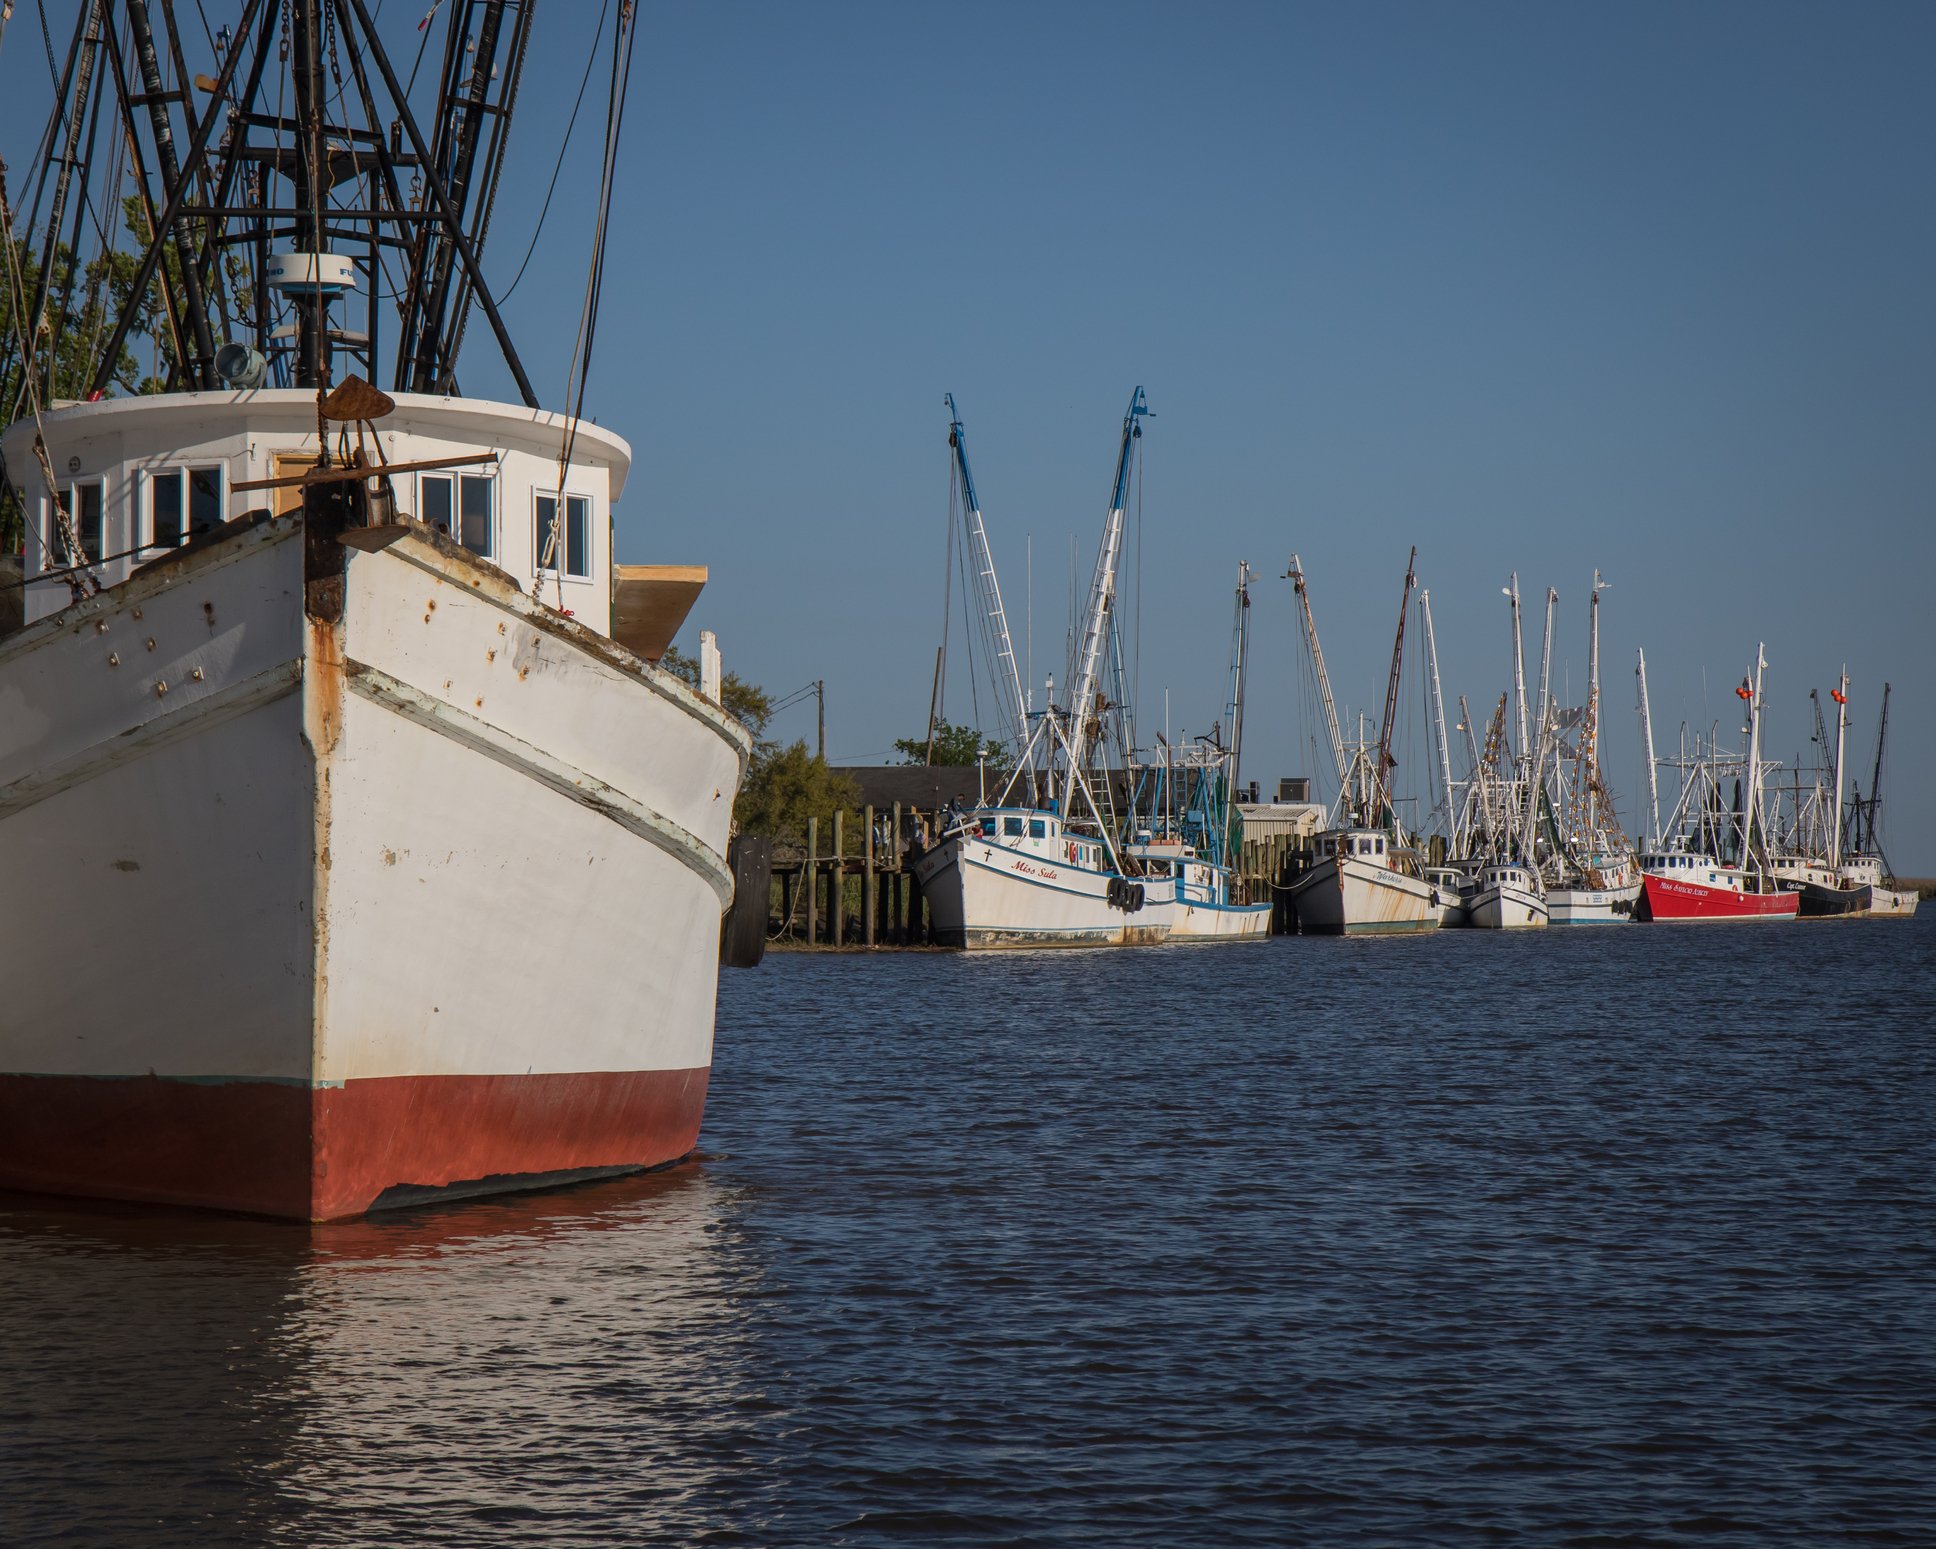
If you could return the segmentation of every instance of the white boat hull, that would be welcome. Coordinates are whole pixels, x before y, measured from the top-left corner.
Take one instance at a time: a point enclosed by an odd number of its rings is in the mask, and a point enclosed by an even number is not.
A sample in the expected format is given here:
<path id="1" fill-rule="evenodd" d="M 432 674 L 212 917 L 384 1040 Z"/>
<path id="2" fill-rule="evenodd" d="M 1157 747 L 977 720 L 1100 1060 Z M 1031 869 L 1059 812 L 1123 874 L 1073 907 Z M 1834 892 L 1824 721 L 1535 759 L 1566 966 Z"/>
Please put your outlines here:
<path id="1" fill-rule="evenodd" d="M 1291 888 L 1291 899 L 1301 931 L 1325 934 L 1400 934 L 1437 929 L 1440 923 L 1441 904 L 1434 902 L 1434 888 L 1423 880 L 1358 857 L 1333 855 L 1320 858 Z"/>
<path id="2" fill-rule="evenodd" d="M 1616 888 L 1553 888 L 1545 894 L 1551 925 L 1602 924 L 1624 923 L 1631 920 L 1634 904 L 1641 890 L 1638 882 L 1628 886 Z"/>
<path id="3" fill-rule="evenodd" d="M 1869 899 L 1866 911 L 1870 916 L 1888 918 L 1911 918 L 1916 911 L 1920 896 L 1914 889 L 1892 888 L 1872 883 L 1868 888 Z"/>
<path id="4" fill-rule="evenodd" d="M 1474 894 L 1470 904 L 1471 924 L 1480 929 L 1544 929 L 1550 920 L 1547 902 L 1538 894 L 1523 888 L 1496 883 L 1483 886 Z"/>
<path id="5" fill-rule="evenodd" d="M 1155 945 L 1167 938 L 1174 920 L 1173 880 L 1164 878 L 1129 879 L 1143 890 L 1141 908 L 1124 909 L 1108 896 L 1115 874 L 1082 868 L 973 835 L 957 834 L 934 846 L 915 862 L 915 871 L 929 910 L 934 938 L 940 945 L 969 950 Z"/>
<path id="6" fill-rule="evenodd" d="M 0 870 L 16 903 L 0 945 L 8 996 L 0 1022 L 0 1185 L 326 1219 L 427 1190 L 518 1186 L 521 1181 L 635 1169 L 677 1159 L 695 1144 L 710 1070 L 719 918 L 732 890 L 723 852 L 747 738 L 725 715 L 616 646 L 529 602 L 505 576 L 413 523 L 379 551 L 340 550 L 340 604 L 318 608 L 299 516 L 264 523 L 136 576 L 0 645 Z"/>
<path id="7" fill-rule="evenodd" d="M 1167 940 L 1175 942 L 1260 940 L 1269 937 L 1272 909 L 1270 904 L 1235 905 L 1180 900 L 1176 905 Z"/>

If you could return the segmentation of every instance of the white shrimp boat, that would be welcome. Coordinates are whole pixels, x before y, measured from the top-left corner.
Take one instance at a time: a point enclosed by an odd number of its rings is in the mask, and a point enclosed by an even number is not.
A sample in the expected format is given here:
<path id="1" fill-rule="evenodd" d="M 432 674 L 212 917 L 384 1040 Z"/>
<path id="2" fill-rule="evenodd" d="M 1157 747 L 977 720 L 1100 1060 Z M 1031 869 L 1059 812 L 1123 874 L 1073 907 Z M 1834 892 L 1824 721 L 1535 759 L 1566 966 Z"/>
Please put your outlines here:
<path id="1" fill-rule="evenodd" d="M 1392 838 L 1382 829 L 1333 830 L 1317 836 L 1310 865 L 1291 883 L 1290 898 L 1301 932 L 1328 934 L 1403 934 L 1436 929 L 1441 922 L 1442 896 L 1429 880 L 1400 867 Z"/>
<path id="2" fill-rule="evenodd" d="M 1424 877 L 1434 890 L 1434 901 L 1439 911 L 1440 928 L 1459 928 L 1471 925 L 1469 900 L 1472 889 L 1472 878 L 1466 871 L 1454 866 L 1427 866 Z"/>
<path id="3" fill-rule="evenodd" d="M 1167 883 L 1173 901 L 1166 940 L 1174 942 L 1210 942 L 1266 939 L 1270 933 L 1272 905 L 1236 900 L 1237 882 L 1231 869 L 1201 856 L 1194 846 L 1182 840 L 1142 837 L 1123 851 L 1146 883 Z"/>
<path id="4" fill-rule="evenodd" d="M 1551 925 L 1621 924 L 1630 920 L 1641 890 L 1641 877 L 1630 856 L 1623 854 L 1595 854 L 1582 872 L 1570 876 L 1566 882 L 1546 888 L 1545 897 Z"/>
<path id="5" fill-rule="evenodd" d="M 1175 863 L 1175 904 L 1169 939 L 1178 942 L 1257 940 L 1268 938 L 1273 907 L 1267 902 L 1242 902 L 1233 899 L 1235 879 L 1230 869 L 1188 853 Z"/>
<path id="6" fill-rule="evenodd" d="M 362 340 L 329 314 L 355 298 L 357 265 L 314 250 L 272 256 L 257 289 L 294 317 L 287 349 L 261 324 L 274 363 L 242 346 L 182 359 L 173 392 L 41 408 L 0 442 L 29 514 L 29 555 L 62 558 L 27 588 L 27 628 L 0 644 L 0 870 L 15 905 L 0 944 L 0 1186 L 326 1219 L 444 1192 L 476 1192 L 660 1166 L 694 1148 L 710 1074 L 720 918 L 733 893 L 725 844 L 750 738 L 718 705 L 614 639 L 613 596 L 611 514 L 630 467 L 630 448 L 609 430 L 529 407 L 373 387 L 345 372 L 326 396 L 332 346 Z M 295 7 L 294 67 L 318 62 L 314 4 Z M 278 47 L 274 29 L 236 39 L 222 70 Z M 205 307 L 183 324 L 190 339 L 214 320 Z"/>
<path id="7" fill-rule="evenodd" d="M 1161 760 L 1141 772 L 1155 783 L 1131 793 L 1130 806 L 1142 823 L 1125 852 L 1132 866 L 1146 876 L 1165 877 L 1173 883 L 1175 900 L 1168 940 L 1175 942 L 1224 942 L 1264 940 L 1270 935 L 1274 905 L 1245 898 L 1246 884 L 1231 863 L 1241 853 L 1241 818 L 1234 804 L 1241 758 L 1249 629 L 1249 582 L 1256 577 L 1247 562 L 1238 563 L 1228 697 L 1225 704 L 1231 739 L 1226 746 L 1217 731 L 1174 748 L 1163 735 Z"/>
<path id="8" fill-rule="evenodd" d="M 1511 864 L 1490 864 L 1481 869 L 1469 905 L 1472 926 L 1484 929 L 1544 929 L 1548 923 L 1548 905 L 1535 876 L 1529 868 Z"/>
<path id="9" fill-rule="evenodd" d="M 1036 807 L 987 807 L 959 816 L 913 864 L 939 945 L 969 950 L 1156 945 L 1168 937 L 1174 919 L 1175 881 L 1167 876 L 1128 877 L 1116 866 L 1110 846 L 1098 836 L 1067 830 L 1056 812 Z"/>
<path id="10" fill-rule="evenodd" d="M 1407 841 L 1394 817 L 1387 776 L 1395 763 L 1390 754 L 1402 658 L 1405 622 L 1415 578 L 1415 547 L 1406 572 L 1380 735 L 1376 745 L 1362 741 L 1347 754 L 1309 600 L 1306 579 L 1297 554 L 1292 556 L 1289 575 L 1300 603 L 1305 640 L 1316 679 L 1339 782 L 1331 829 L 1317 836 L 1312 851 L 1288 888 L 1289 903 L 1301 932 L 1350 935 L 1407 934 L 1439 928 L 1446 908 L 1446 894 L 1426 876 L 1417 849 Z"/>
<path id="11" fill-rule="evenodd" d="M 1089 764 L 1095 698 L 1110 621 L 1133 456 L 1147 406 L 1139 386 L 1124 417 L 1115 480 L 1080 637 L 1071 707 L 1030 714 L 1023 694 L 966 453 L 964 429 L 949 396 L 951 445 L 969 548 L 999 672 L 997 686 L 1018 760 L 996 801 L 956 815 L 913 865 L 938 944 L 969 950 L 1152 945 L 1166 938 L 1174 917 L 1175 877 L 1145 872 L 1121 853 L 1088 784 Z"/>
<path id="12" fill-rule="evenodd" d="M 1885 682 L 1879 714 L 1877 744 L 1869 798 L 1852 795 L 1845 823 L 1841 793 L 1850 681 L 1846 670 L 1832 696 L 1838 708 L 1833 787 L 1826 803 L 1828 842 L 1809 853 L 1779 857 L 1776 866 L 1777 879 L 1799 892 L 1799 915 L 1814 918 L 1906 918 L 1914 915 L 1920 897 L 1916 891 L 1898 886 L 1882 855 L 1877 833 L 1880 804 L 1878 794 L 1883 773 L 1890 686 Z M 1818 738 L 1826 735 L 1818 720 Z"/>
<path id="13" fill-rule="evenodd" d="M 1856 905 L 1852 912 L 1879 918 L 1906 918 L 1915 915 L 1920 896 L 1916 890 L 1900 887 L 1887 874 L 1880 858 L 1873 855 L 1858 855 L 1844 862 L 1838 870 L 1836 887 Z M 1808 899 L 1805 892 L 1802 907 L 1808 913 Z"/>

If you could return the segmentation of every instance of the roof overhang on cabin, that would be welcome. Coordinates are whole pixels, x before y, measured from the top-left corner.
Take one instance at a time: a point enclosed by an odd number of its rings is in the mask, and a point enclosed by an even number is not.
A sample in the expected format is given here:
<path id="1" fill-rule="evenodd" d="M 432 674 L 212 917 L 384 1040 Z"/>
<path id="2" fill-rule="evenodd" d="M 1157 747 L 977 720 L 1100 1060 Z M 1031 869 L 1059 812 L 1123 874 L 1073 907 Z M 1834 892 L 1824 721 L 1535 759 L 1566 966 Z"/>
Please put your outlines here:
<path id="1" fill-rule="evenodd" d="M 708 567 L 699 565 L 619 565 L 615 580 L 611 635 L 616 642 L 649 662 L 658 663 L 683 625 L 708 578 Z"/>

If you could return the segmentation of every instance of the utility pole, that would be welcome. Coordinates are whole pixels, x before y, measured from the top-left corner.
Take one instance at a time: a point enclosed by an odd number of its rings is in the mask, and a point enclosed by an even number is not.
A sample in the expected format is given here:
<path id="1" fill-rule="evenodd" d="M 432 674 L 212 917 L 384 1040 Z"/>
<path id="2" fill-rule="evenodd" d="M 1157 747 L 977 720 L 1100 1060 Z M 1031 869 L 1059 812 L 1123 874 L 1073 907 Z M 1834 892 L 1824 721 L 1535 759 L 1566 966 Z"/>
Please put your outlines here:
<path id="1" fill-rule="evenodd" d="M 824 764 L 825 758 L 825 724 L 824 679 L 816 680 L 814 685 L 817 703 L 817 756 Z"/>

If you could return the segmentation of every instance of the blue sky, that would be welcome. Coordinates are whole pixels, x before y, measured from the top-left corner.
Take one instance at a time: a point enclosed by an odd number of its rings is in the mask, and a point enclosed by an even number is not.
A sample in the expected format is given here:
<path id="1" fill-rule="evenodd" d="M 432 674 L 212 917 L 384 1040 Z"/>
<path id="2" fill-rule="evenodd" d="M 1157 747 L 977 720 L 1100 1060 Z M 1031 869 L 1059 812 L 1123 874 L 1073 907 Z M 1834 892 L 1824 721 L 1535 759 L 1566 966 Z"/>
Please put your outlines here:
<path id="1" fill-rule="evenodd" d="M 1505 577 L 1518 570 L 1535 645 L 1544 587 L 1561 589 L 1555 680 L 1584 678 L 1587 589 L 1596 565 L 1613 584 L 1602 600 L 1608 772 L 1630 818 L 1638 782 L 1632 660 L 1646 646 L 1658 741 L 1735 716 L 1731 690 L 1765 639 L 1773 755 L 1807 747 L 1808 694 L 1849 664 L 1864 785 L 1882 679 L 1894 683 L 1886 840 L 1899 870 L 1936 874 L 1936 815 L 1926 806 L 1936 733 L 1927 627 L 1936 462 L 1936 200 L 1931 199 L 1936 11 L 1918 5 L 1238 5 L 644 6 L 591 402 L 639 456 L 620 516 L 619 557 L 712 566 L 693 626 L 717 630 L 731 666 L 780 693 L 826 677 L 830 754 L 865 762 L 923 728 L 938 627 L 948 472 L 943 392 L 956 393 L 1017 632 L 1032 534 L 1036 676 L 1060 662 L 1072 534 L 1085 572 L 1101 526 L 1120 415 L 1136 383 L 1150 394 L 1142 507 L 1142 716 L 1198 731 L 1219 713 L 1235 562 L 1257 565 L 1246 776 L 1314 772 L 1285 560 L 1300 551 L 1340 697 L 1376 713 L 1408 545 L 1432 594 L 1446 691 L 1488 707 L 1509 680 Z M 597 10 L 578 3 L 541 13 L 488 266 L 504 280 L 523 254 Z M 544 397 L 558 401 L 585 258 L 596 121 L 585 121 L 536 262 L 506 309 Z M 8 30 L 0 82 L 46 92 L 30 12 Z M 1408 672 L 1403 779 L 1427 779 L 1418 680 Z M 508 390 L 475 326 L 464 381 L 473 394 Z M 811 738 L 810 705 L 774 729 Z M 0 133 L 22 163 L 31 127 Z"/>

